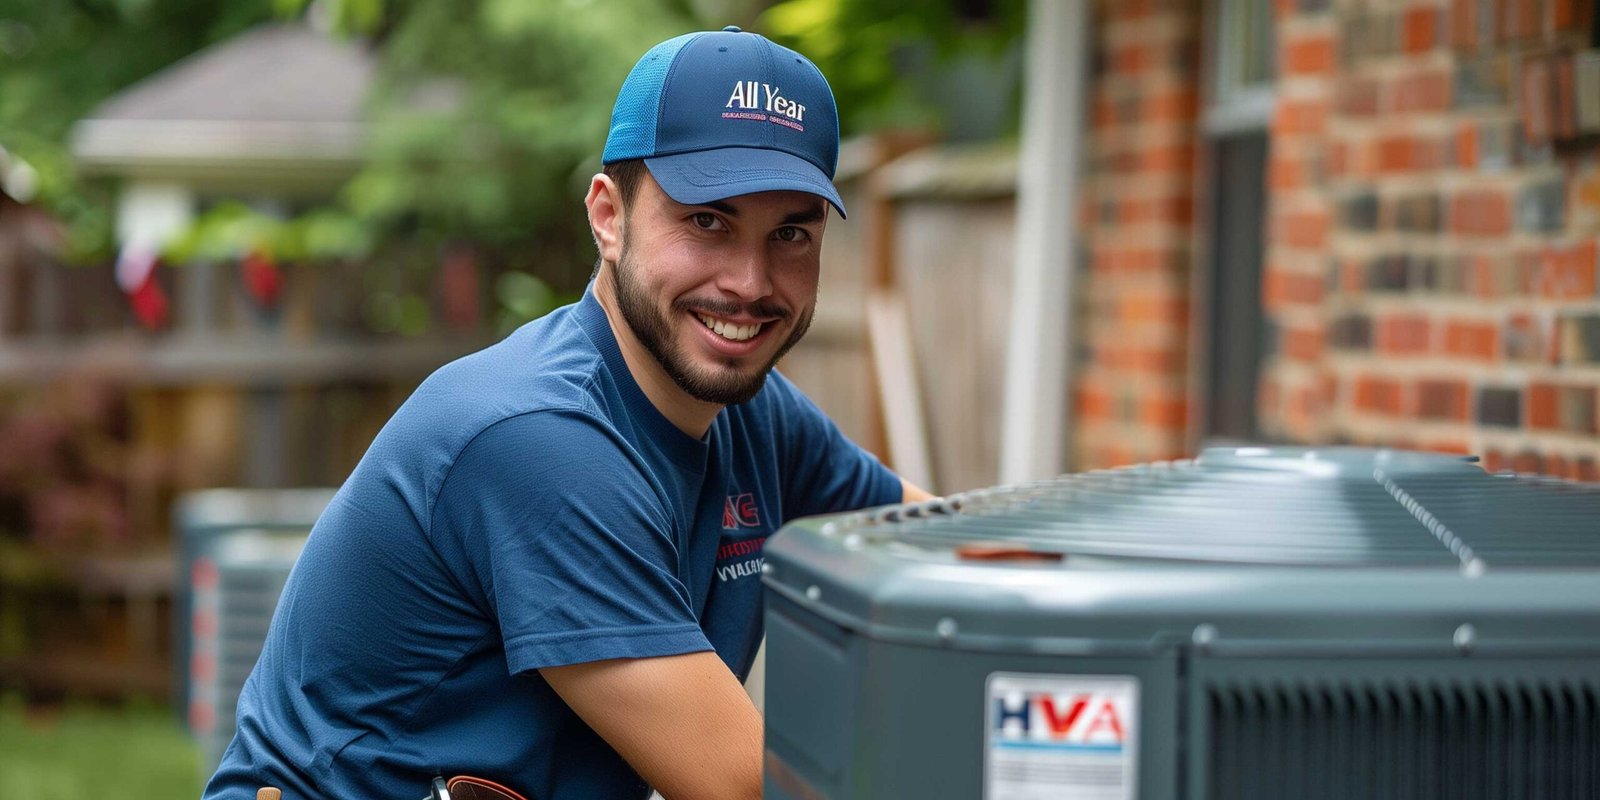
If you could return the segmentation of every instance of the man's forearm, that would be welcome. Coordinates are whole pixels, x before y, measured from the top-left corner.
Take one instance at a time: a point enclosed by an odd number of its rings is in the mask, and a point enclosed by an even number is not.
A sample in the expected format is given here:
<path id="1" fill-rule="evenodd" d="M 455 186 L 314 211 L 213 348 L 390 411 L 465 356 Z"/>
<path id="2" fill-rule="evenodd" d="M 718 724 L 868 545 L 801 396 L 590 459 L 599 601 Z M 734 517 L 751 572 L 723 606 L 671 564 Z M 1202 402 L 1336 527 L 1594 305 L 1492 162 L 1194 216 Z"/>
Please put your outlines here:
<path id="1" fill-rule="evenodd" d="M 605 661 L 540 670 L 559 695 L 667 800 L 743 800 L 761 797 L 762 720 L 736 678 L 713 652 L 664 657 Z"/>

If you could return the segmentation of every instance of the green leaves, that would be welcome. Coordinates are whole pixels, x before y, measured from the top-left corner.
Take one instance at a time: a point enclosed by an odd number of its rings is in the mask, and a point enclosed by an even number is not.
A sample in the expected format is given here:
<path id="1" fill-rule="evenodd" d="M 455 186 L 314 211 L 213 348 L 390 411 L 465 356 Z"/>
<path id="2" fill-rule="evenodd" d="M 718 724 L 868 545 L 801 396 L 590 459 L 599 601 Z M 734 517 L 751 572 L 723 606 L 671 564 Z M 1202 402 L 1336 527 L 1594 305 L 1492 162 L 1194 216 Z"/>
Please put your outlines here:
<path id="1" fill-rule="evenodd" d="M 952 127 L 950 118 L 961 115 L 968 99 L 950 91 L 950 80 L 976 63 L 999 73 L 1015 70 L 1007 64 L 1009 53 L 1020 44 L 1026 13 L 1026 0 L 783 0 L 761 15 L 760 27 L 772 38 L 810 57 L 827 77 L 839 104 L 842 129 L 849 134 L 884 127 Z M 997 79 L 998 91 L 1010 91 L 1002 74 Z"/>
<path id="2" fill-rule="evenodd" d="M 450 3 L 394 3 L 383 52 L 379 92 L 373 106 L 373 131 L 369 165 L 343 195 L 350 211 L 386 236 L 407 235 L 430 242 L 458 236 L 499 248 L 551 235 L 582 241 L 585 225 L 570 176 L 582 166 L 597 165 L 616 91 L 636 57 L 656 41 L 689 28 L 688 23 L 666 11 L 658 0 L 464 0 Z M 417 96 L 445 81 L 451 101 L 418 110 Z"/>
<path id="3" fill-rule="evenodd" d="M 335 209 L 319 209 L 293 219 L 280 219 L 235 202 L 222 203 L 200 215 L 185 233 L 165 248 L 163 258 L 167 263 L 180 265 L 197 260 L 220 261 L 234 260 L 252 252 L 264 253 L 277 261 L 322 261 L 360 258 L 371 252 L 374 244 L 369 229 L 349 214 Z"/>

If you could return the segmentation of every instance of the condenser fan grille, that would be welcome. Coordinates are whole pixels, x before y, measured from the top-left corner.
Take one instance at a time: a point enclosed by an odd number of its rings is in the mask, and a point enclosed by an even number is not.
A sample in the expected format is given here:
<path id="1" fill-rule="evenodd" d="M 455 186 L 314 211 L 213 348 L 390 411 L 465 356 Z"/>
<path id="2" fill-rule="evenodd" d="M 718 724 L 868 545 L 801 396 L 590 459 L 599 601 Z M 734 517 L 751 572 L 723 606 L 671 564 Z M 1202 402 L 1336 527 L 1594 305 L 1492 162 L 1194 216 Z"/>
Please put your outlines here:
<path id="1" fill-rule="evenodd" d="M 951 498 L 942 509 L 959 508 L 960 514 L 899 515 L 894 526 L 862 526 L 866 537 L 933 547 L 954 547 L 973 540 L 1001 540 L 1040 550 L 1076 555 L 1246 563 L 1327 565 L 1452 566 L 1472 571 L 1493 565 L 1563 567 L 1600 565 L 1600 486 L 1526 475 L 1488 474 L 1466 460 L 1445 455 L 1357 449 L 1248 449 L 1208 450 L 1198 459 L 1070 475 L 1041 483 L 982 491 Z"/>
<path id="2" fill-rule="evenodd" d="M 1581 680 L 1393 680 L 1378 681 L 1262 682 L 1219 682 L 1204 691 L 1208 749 L 1205 759 L 1205 797 L 1251 800 L 1274 798 L 1590 798 L 1600 796 L 1600 686 Z"/>

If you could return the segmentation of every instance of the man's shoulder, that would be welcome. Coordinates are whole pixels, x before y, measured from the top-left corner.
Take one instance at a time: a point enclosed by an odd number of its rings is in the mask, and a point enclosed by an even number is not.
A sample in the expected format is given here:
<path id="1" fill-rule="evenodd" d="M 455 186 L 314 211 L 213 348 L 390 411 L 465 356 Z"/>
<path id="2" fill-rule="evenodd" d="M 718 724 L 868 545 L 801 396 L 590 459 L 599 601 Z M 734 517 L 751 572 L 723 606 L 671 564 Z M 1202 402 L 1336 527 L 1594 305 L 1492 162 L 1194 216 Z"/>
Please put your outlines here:
<path id="1" fill-rule="evenodd" d="M 605 361 L 566 307 L 519 328 L 499 342 L 443 366 L 427 377 L 395 413 L 375 443 L 375 448 L 404 452 L 409 460 L 447 465 L 471 442 L 490 431 L 503 431 L 512 428 L 524 433 L 546 418 L 573 417 L 605 421 Z M 511 426 L 502 423 L 522 420 Z"/>
<path id="2" fill-rule="evenodd" d="M 566 307 L 520 327 L 497 343 L 440 367 L 421 384 L 413 398 L 417 407 L 413 413 L 444 415 L 454 426 L 484 427 L 504 418 L 546 409 L 579 408 L 593 406 L 597 380 L 604 369 L 604 360 Z"/>

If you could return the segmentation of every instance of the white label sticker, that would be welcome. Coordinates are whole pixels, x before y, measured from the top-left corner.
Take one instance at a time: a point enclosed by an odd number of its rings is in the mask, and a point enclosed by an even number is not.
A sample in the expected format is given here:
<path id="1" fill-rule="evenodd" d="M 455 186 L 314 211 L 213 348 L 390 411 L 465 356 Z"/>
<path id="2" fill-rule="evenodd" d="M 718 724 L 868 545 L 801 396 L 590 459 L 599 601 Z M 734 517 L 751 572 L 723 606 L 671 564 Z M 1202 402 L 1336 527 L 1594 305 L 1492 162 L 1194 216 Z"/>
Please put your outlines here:
<path id="1" fill-rule="evenodd" d="M 1133 800 L 1136 796 L 1138 700 L 1138 680 L 1130 676 L 1067 675 L 992 673 L 986 682 L 985 800 Z"/>

